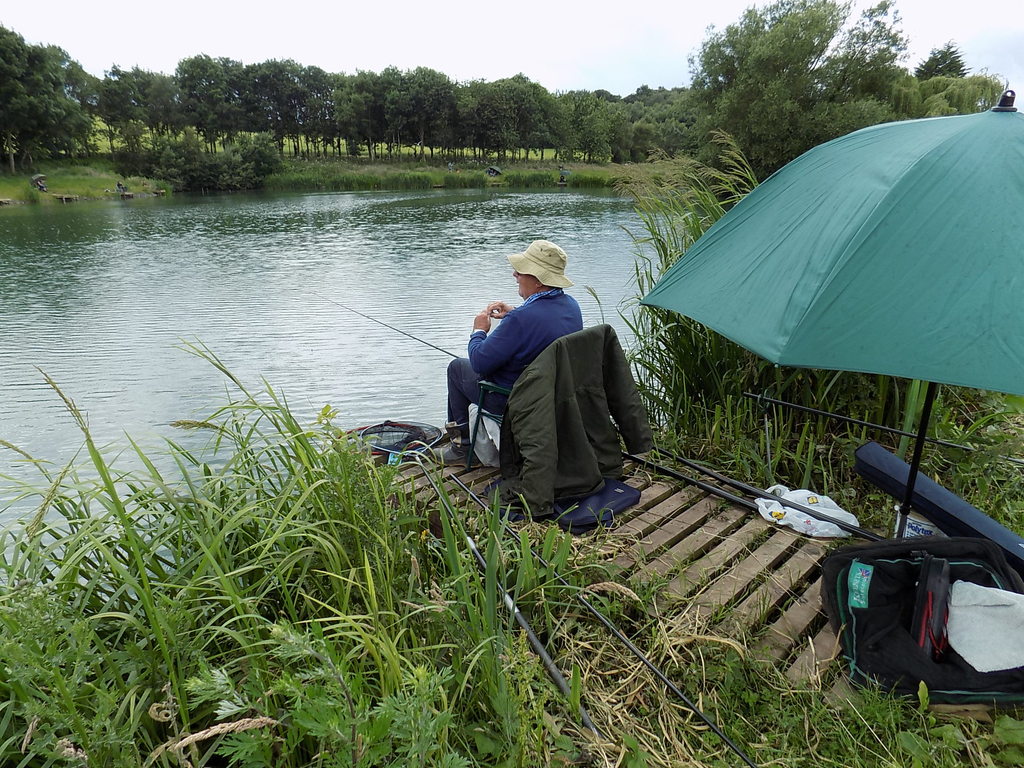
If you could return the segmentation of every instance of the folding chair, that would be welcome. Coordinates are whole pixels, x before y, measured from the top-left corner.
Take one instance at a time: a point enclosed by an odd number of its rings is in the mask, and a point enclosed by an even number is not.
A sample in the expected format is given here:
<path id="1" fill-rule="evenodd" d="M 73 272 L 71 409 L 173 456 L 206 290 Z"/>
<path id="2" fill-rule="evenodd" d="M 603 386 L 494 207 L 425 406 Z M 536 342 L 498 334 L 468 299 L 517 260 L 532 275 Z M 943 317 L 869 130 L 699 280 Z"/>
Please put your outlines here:
<path id="1" fill-rule="evenodd" d="M 480 392 L 477 404 L 477 410 L 471 433 L 471 439 L 466 462 L 467 470 L 472 468 L 474 453 L 482 421 L 488 419 L 500 426 L 503 418 L 503 413 L 495 413 L 484 409 L 484 401 L 487 395 L 495 393 L 507 396 L 511 393 L 511 388 L 504 387 L 483 379 L 479 384 Z"/>

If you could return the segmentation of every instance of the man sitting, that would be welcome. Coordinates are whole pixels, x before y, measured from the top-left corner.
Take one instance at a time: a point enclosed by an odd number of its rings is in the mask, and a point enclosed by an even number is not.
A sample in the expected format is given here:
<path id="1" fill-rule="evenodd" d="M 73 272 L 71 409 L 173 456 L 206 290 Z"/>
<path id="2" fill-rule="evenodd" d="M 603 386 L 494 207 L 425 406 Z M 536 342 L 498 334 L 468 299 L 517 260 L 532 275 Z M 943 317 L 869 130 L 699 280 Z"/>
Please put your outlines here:
<path id="1" fill-rule="evenodd" d="M 476 315 L 468 345 L 468 358 L 457 358 L 449 364 L 447 372 L 448 404 L 448 421 L 457 425 L 459 438 L 436 452 L 434 457 L 445 463 L 466 462 L 470 441 L 468 406 L 479 401 L 479 381 L 483 378 L 510 389 L 524 369 L 554 340 L 582 329 L 582 317 L 578 302 L 562 290 L 574 284 L 564 275 L 568 257 L 562 248 L 546 240 L 536 240 L 524 252 L 508 256 L 523 304 L 516 308 L 499 301 L 490 303 Z M 507 397 L 491 392 L 484 403 L 484 409 L 494 413 L 502 413 Z M 491 333 L 490 328 L 492 319 L 503 320 Z"/>

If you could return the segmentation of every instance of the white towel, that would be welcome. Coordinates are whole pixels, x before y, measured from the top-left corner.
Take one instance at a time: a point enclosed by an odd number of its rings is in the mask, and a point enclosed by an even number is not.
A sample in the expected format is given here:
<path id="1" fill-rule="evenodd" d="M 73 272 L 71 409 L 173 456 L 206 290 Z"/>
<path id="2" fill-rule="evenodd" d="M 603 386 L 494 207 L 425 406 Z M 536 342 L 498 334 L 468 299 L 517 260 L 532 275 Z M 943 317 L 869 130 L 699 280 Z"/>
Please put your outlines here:
<path id="1" fill-rule="evenodd" d="M 963 581 L 955 581 L 951 588 L 947 629 L 949 644 L 965 660 L 980 673 L 1015 668 L 1024 666 L 1024 595 Z"/>

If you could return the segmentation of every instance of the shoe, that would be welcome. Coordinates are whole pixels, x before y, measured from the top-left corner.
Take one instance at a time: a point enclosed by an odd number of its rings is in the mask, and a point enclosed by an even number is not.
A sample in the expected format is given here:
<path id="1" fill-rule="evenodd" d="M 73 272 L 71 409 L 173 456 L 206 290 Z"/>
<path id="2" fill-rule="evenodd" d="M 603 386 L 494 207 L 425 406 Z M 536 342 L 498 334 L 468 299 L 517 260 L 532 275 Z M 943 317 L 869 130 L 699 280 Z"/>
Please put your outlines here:
<path id="1" fill-rule="evenodd" d="M 450 442 L 442 446 L 431 451 L 431 455 L 436 462 L 446 465 L 465 464 L 467 460 L 468 446 L 453 442 Z"/>

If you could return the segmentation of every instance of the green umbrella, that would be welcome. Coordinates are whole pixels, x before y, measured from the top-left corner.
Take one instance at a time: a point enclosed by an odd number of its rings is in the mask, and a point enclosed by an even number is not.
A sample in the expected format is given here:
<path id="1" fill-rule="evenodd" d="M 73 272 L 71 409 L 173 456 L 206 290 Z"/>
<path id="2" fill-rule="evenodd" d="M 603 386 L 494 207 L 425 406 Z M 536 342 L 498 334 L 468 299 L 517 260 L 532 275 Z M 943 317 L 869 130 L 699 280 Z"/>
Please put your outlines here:
<path id="1" fill-rule="evenodd" d="M 1024 116 L 1013 108 L 1014 91 L 1007 91 L 996 108 L 985 113 L 889 123 L 866 128 L 816 147 L 780 169 L 713 225 L 656 284 L 642 303 L 677 311 L 698 321 L 778 365 L 875 373 L 930 381 L 912 467 L 916 470 L 936 382 L 1024 395 Z M 908 510 L 916 472 L 911 470 L 904 510 Z"/>

